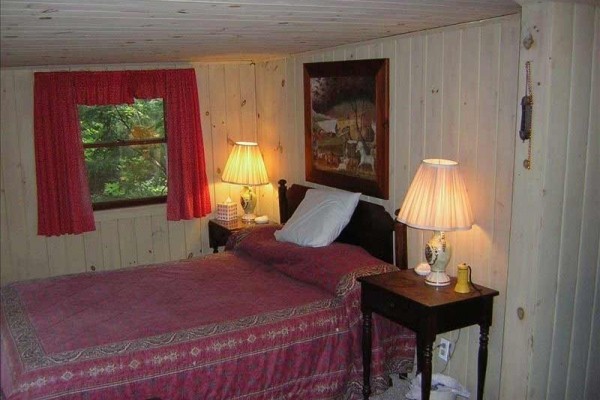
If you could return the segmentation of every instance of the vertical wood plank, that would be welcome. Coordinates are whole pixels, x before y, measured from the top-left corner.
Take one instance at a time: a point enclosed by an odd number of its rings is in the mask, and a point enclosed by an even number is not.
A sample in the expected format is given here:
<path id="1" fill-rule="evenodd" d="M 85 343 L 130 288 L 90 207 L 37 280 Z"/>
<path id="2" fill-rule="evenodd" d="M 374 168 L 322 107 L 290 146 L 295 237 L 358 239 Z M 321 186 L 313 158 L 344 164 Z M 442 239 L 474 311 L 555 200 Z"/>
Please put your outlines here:
<path id="1" fill-rule="evenodd" d="M 278 133 L 279 143 L 278 153 L 281 177 L 272 177 L 275 179 L 290 179 L 290 155 L 287 148 L 288 144 L 288 140 L 295 125 L 295 117 L 293 113 L 293 100 L 290 94 L 294 89 L 290 89 L 294 84 L 293 79 L 295 71 L 295 60 L 291 58 L 284 59 L 284 66 L 285 72 L 283 85 L 284 87 L 284 100 L 282 112 L 283 114 L 283 121 L 282 130 L 284 131 Z M 276 216 L 276 220 L 279 220 L 279 216 L 277 211 Z M 332 58 L 334 56 L 330 53 Z M 277 204 L 277 210 L 279 209 Z"/>
<path id="2" fill-rule="evenodd" d="M 294 110 L 296 125 L 293 131 L 295 133 L 290 148 L 290 144 L 288 144 L 288 152 L 294 152 L 294 162 L 296 163 L 291 165 L 294 176 L 293 182 L 306 183 L 305 178 L 305 167 L 298 168 L 298 166 L 304 166 L 305 158 L 305 154 L 304 147 L 305 143 L 304 122 L 304 83 L 303 76 L 304 72 L 303 63 L 313 62 L 310 57 L 299 57 L 296 66 L 296 73 L 294 81 L 294 86 L 296 89 L 293 93 L 295 110 Z"/>
<path id="3" fill-rule="evenodd" d="M 424 156 L 425 118 L 425 100 L 424 96 L 425 86 L 425 37 L 411 37 L 410 70 L 410 78 L 411 82 L 410 95 L 410 144 L 409 167 L 411 182 Z M 413 267 L 423 260 L 423 235 L 421 231 L 410 228 L 408 230 L 408 254 L 409 266 Z"/>
<path id="4" fill-rule="evenodd" d="M 440 153 L 441 157 L 457 161 L 458 157 L 460 130 L 460 80 L 461 62 L 460 58 L 461 52 L 461 32 L 458 30 L 443 32 L 443 52 L 442 86 L 441 139 L 441 149 Z"/>
<path id="5" fill-rule="evenodd" d="M 384 50 L 385 42 L 383 39 L 382 41 L 378 41 L 369 45 L 369 49 L 368 54 L 369 54 L 369 58 L 380 58 L 384 57 Z"/>
<path id="6" fill-rule="evenodd" d="M 133 225 L 137 263 L 142 265 L 146 264 L 150 264 L 154 262 L 152 234 L 152 216 L 147 215 L 145 216 L 136 217 L 133 221 Z"/>
<path id="7" fill-rule="evenodd" d="M 425 83 L 423 89 L 423 96 L 425 103 L 425 112 L 424 137 L 425 141 L 424 150 L 424 158 L 438 158 L 441 156 L 442 140 L 442 100 L 443 92 L 442 81 L 444 68 L 443 32 L 431 34 L 426 36 L 425 43 Z"/>
<path id="8" fill-rule="evenodd" d="M 18 280 L 17 270 L 12 265 L 10 250 L 10 238 L 7 221 L 6 205 L 4 184 L 2 175 L 0 172 L 0 249 L 0 262 L 2 267 L 0 269 L 0 287 L 6 284 Z"/>
<path id="9" fill-rule="evenodd" d="M 5 190 L 5 203 L 7 218 L 7 227 L 12 239 L 9 241 L 11 260 L 11 264 L 17 272 L 18 279 L 26 279 L 35 276 L 35 271 L 30 270 L 27 260 L 29 252 L 29 243 L 26 229 L 27 225 L 24 206 L 25 202 L 22 183 L 22 172 L 20 154 L 19 133 L 17 124 L 18 118 L 18 113 L 16 109 L 14 72 L 2 70 L 0 76 L 1 88 L 0 105 L 1 111 L 0 128 L 2 132 L 0 139 L 0 148 L 2 155 L 0 160 L 4 185 L 10 190 Z"/>
<path id="10" fill-rule="evenodd" d="M 332 50 L 333 56 L 333 61 L 343 61 L 345 58 L 345 50 L 342 48 L 336 48 Z"/>
<path id="11" fill-rule="evenodd" d="M 475 188 L 476 184 L 477 136 L 479 129 L 477 116 L 479 111 L 479 79 L 480 69 L 479 65 L 480 55 L 480 27 L 462 30 L 461 74 L 460 115 L 459 159 L 461 164 L 461 170 L 471 199 L 476 196 Z M 465 239 L 461 247 L 464 259 L 473 261 L 473 251 L 474 231 L 470 230 L 467 234 L 456 235 Z M 478 217 L 474 215 L 476 223 Z"/>
<path id="12" fill-rule="evenodd" d="M 461 53 L 461 30 L 451 30 L 442 33 L 442 49 L 443 65 L 440 90 L 441 98 L 441 113 L 440 156 L 447 159 L 460 161 L 458 157 L 460 130 L 460 91 Z M 445 334 L 444 337 L 456 342 L 451 360 L 446 364 L 436 359 L 436 370 L 442 371 L 445 367 L 445 373 L 464 383 L 466 381 L 465 356 L 467 351 L 468 331 L 464 330 Z M 461 254 L 461 244 L 458 240 L 464 232 L 448 232 L 447 237 L 453 248 L 453 254 L 447 269 L 449 275 L 456 276 L 456 264 L 465 261 Z"/>
<path id="13" fill-rule="evenodd" d="M 66 255 L 66 263 L 69 273 L 80 273 L 86 271 L 86 258 L 84 240 L 83 235 L 65 235 L 64 243 L 65 247 Z"/>
<path id="14" fill-rule="evenodd" d="M 257 132 L 257 119 L 256 90 L 256 76 L 255 72 L 256 66 L 253 62 L 249 64 L 243 64 L 239 66 L 240 79 L 239 80 L 240 86 L 241 127 L 242 139 L 248 141 L 255 141 Z"/>
<path id="15" fill-rule="evenodd" d="M 577 337 L 573 343 L 575 297 L 579 266 L 574 270 L 574 260 L 579 260 L 581 249 L 581 235 L 583 219 L 584 180 L 586 165 L 586 149 L 588 145 L 588 126 L 590 119 L 591 77 L 593 46 L 593 15 L 587 9 L 573 7 L 573 12 L 569 17 L 571 23 L 565 27 L 572 30 L 572 53 L 568 60 L 571 64 L 570 99 L 566 157 L 563 208 L 561 227 L 563 234 L 560 245 L 558 268 L 555 317 L 553 323 L 554 334 L 549 367 L 548 398 L 566 398 L 567 381 L 571 375 L 579 375 L 584 362 L 572 369 L 569 364 L 570 353 L 580 347 L 585 348 L 579 344 L 582 337 Z"/>
<path id="16" fill-rule="evenodd" d="M 408 71 L 408 62 L 400 63 L 397 56 L 398 46 L 397 41 L 391 39 L 382 43 L 381 56 L 390 60 L 389 73 L 390 85 L 389 101 L 391 110 L 403 110 L 405 113 L 400 117 L 401 112 L 398 111 L 398 115 L 390 114 L 389 123 L 389 159 L 391 165 L 389 169 L 390 194 L 387 208 L 392 212 L 401 205 L 398 196 L 398 185 L 403 186 L 406 178 L 403 173 L 404 169 L 395 165 L 398 157 L 393 157 L 396 151 L 399 147 L 399 142 L 405 142 L 408 137 L 408 129 L 402 123 L 406 121 L 406 113 L 408 106 L 404 99 L 400 100 L 399 92 L 406 96 L 408 92 L 406 79 L 408 74 L 401 79 L 398 70 L 404 68 Z M 405 49 L 408 45 L 408 41 L 405 41 Z"/>
<path id="17" fill-rule="evenodd" d="M 240 82 L 240 67 L 236 64 L 226 64 L 224 67 L 224 77 L 225 101 L 225 112 L 227 124 L 227 134 L 230 139 L 234 141 L 241 141 L 246 136 L 241 130 L 241 115 Z"/>
<path id="18" fill-rule="evenodd" d="M 159 263 L 165 262 L 171 259 L 169 244 L 169 230 L 165 216 L 151 216 L 152 226 L 152 240 L 154 256 L 154 262 Z"/>
<path id="19" fill-rule="evenodd" d="M 571 70 L 573 42 L 572 34 L 573 30 L 572 21 L 573 5 L 552 3 L 550 17 L 552 27 L 549 31 L 550 47 L 549 56 L 552 60 L 549 70 L 549 83 L 551 102 L 546 110 L 547 128 L 547 145 L 544 149 L 546 163 L 543 169 L 544 179 L 544 199 L 541 204 L 543 227 L 540 232 L 540 246 L 538 258 L 538 266 L 543 267 L 544 273 L 537 276 L 536 283 L 535 311 L 536 317 L 533 329 L 534 341 L 532 347 L 532 365 L 544 366 L 544 368 L 531 368 L 530 379 L 530 392 L 535 391 L 532 397 L 541 399 L 546 398 L 549 380 L 552 345 L 555 333 L 552 329 L 556 311 L 556 293 L 558 289 L 558 275 L 562 226 L 564 207 L 564 192 L 567 152 L 567 138 L 569 115 Z"/>
<path id="20" fill-rule="evenodd" d="M 393 63 L 394 67 L 391 71 L 395 78 L 395 106 L 390 109 L 396 111 L 390 115 L 395 125 L 395 138 L 394 145 L 390 154 L 390 160 L 392 160 L 393 180 L 394 187 L 393 192 L 394 203 L 390 211 L 394 211 L 400 208 L 415 172 L 411 168 L 412 128 L 413 120 L 411 95 L 414 77 L 412 67 L 411 38 L 400 38 L 391 42 L 395 45 Z M 411 247 L 415 245 L 414 235 L 411 234 L 412 240 L 409 248 L 408 267 L 414 267 L 420 259 L 420 249 Z"/>
<path id="21" fill-rule="evenodd" d="M 600 170 L 600 114 L 592 111 L 588 133 L 588 142 L 586 158 L 586 167 L 584 195 L 584 215 L 581 233 L 582 240 L 579 258 L 579 264 L 572 343 L 579 344 L 572 353 L 569 363 L 569 371 L 573 371 L 569 376 L 567 384 L 567 396 L 572 394 L 575 396 L 583 392 L 583 398 L 591 398 L 597 393 L 598 377 L 600 373 L 600 360 L 595 355 L 600 353 L 600 223 L 600 210 L 597 206 L 600 202 L 600 188 L 597 182 L 596 171 Z M 600 63 L 597 57 L 592 62 L 591 92 L 590 110 L 600 110 Z M 595 7 L 594 37 L 592 54 L 600 54 L 600 7 Z M 586 376 L 583 380 L 581 374 L 577 374 L 580 365 L 585 365 Z M 593 303 L 589 298 L 591 293 L 595 293 Z M 584 7 L 578 4 L 577 8 L 582 7 L 584 13 L 589 11 Z M 582 380 L 584 384 L 585 390 L 580 389 Z"/>
<path id="22" fill-rule="evenodd" d="M 209 72 L 210 109 L 211 119 L 212 152 L 213 160 L 213 169 L 210 173 L 214 175 L 213 181 L 215 189 L 215 203 L 222 202 L 231 195 L 229 185 L 221 182 L 220 177 L 227 160 L 229 154 L 230 148 L 228 144 L 228 129 L 226 109 L 226 100 L 224 83 L 225 77 L 224 67 L 221 65 L 209 65 Z"/>
<path id="23" fill-rule="evenodd" d="M 185 252 L 186 258 L 190 257 L 197 257 L 202 255 L 202 224 L 200 218 L 195 218 L 183 222 L 185 238 Z"/>
<path id="24" fill-rule="evenodd" d="M 486 25 L 480 29 L 479 80 L 478 94 L 479 100 L 477 129 L 475 185 L 469 189 L 473 194 L 471 202 L 476 220 L 476 225 L 472 228 L 474 242 L 477 247 L 472 259 L 473 267 L 472 280 L 489 286 L 488 275 L 494 228 L 494 203 L 495 167 L 498 101 L 497 96 L 499 52 L 499 25 Z M 469 342 L 469 348 L 474 350 L 478 348 L 479 339 L 477 330 L 474 326 L 470 329 Z M 476 351 L 469 351 L 469 371 L 476 370 L 478 355 Z M 467 382 L 469 388 L 477 388 L 477 377 L 473 374 L 469 374 Z"/>
<path id="25" fill-rule="evenodd" d="M 344 58 L 344 60 L 353 60 L 357 59 L 356 48 L 354 47 L 350 48 L 350 47 L 345 49 Z"/>
<path id="26" fill-rule="evenodd" d="M 47 238 L 48 258 L 49 272 L 51 276 L 55 276 L 69 274 L 75 272 L 70 270 L 67 257 L 67 252 L 65 242 L 65 236 L 57 236 Z"/>
<path id="27" fill-rule="evenodd" d="M 494 301 L 493 321 L 504 321 L 505 317 L 506 293 L 506 285 L 508 277 L 508 262 L 510 235 L 510 220 L 512 212 L 512 194 L 514 165 L 503 161 L 506 154 L 513 154 L 515 143 L 516 107 L 514 99 L 518 98 L 518 85 L 507 85 L 503 83 L 513 81 L 519 62 L 519 41 L 520 27 L 517 21 L 506 21 L 501 24 L 500 47 L 499 79 L 497 89 L 498 93 L 498 112 L 496 142 L 495 188 L 494 203 L 494 227 L 489 272 L 489 285 L 501 293 Z M 494 323 L 490 333 L 490 341 L 495 344 L 490 347 L 487 381 L 489 386 L 486 392 L 492 398 L 500 398 L 500 383 L 502 355 L 502 348 L 504 336 L 502 324 Z"/>
<path id="28" fill-rule="evenodd" d="M 137 243 L 135 235 L 135 219 L 119 219 L 117 222 L 119 241 L 119 248 L 122 267 L 126 267 L 133 266 L 138 264 L 137 255 Z"/>
<path id="29" fill-rule="evenodd" d="M 334 61 L 335 54 L 334 51 L 326 51 L 324 54 L 324 60 L 325 62 L 329 62 Z"/>
<path id="30" fill-rule="evenodd" d="M 473 273 L 474 278 L 486 285 L 490 285 L 488 271 L 489 267 L 492 236 L 494 229 L 494 195 L 496 159 L 498 112 L 498 91 L 500 48 L 500 25 L 496 24 L 482 27 L 481 32 L 481 45 L 479 79 L 479 99 L 477 145 L 477 162 L 476 185 L 472 187 L 473 195 L 472 205 L 474 214 L 478 216 L 475 231 L 478 250 L 474 255 L 474 262 L 477 267 Z"/>
<path id="31" fill-rule="evenodd" d="M 323 62 L 325 61 L 325 57 L 324 54 L 320 53 L 313 54 L 313 58 L 312 62 Z"/>
<path id="32" fill-rule="evenodd" d="M 596 263 L 596 272 L 595 291 L 592 316 L 591 339 L 589 343 L 589 347 L 590 355 L 594 355 L 599 354 L 600 350 L 600 277 L 600 255 L 599 251 Z M 591 356 L 593 357 L 588 357 L 588 361 L 586 367 L 586 378 L 585 383 L 584 398 L 592 398 L 596 395 L 598 384 L 597 377 L 600 372 L 600 358 Z M 598 248 L 600 248 L 600 240 L 598 243 Z"/>
<path id="33" fill-rule="evenodd" d="M 460 115 L 459 146 L 458 159 L 461 165 L 461 170 L 470 198 L 474 198 L 473 188 L 476 183 L 476 160 L 477 154 L 476 150 L 478 129 L 477 120 L 479 96 L 480 27 L 460 29 L 461 36 L 460 69 Z M 453 363 L 458 376 L 469 376 L 469 365 L 468 360 L 475 354 L 469 349 L 473 342 L 471 336 L 478 337 L 477 333 L 473 336 L 470 329 L 462 329 L 461 338 L 455 352 Z M 473 263 L 474 229 L 466 232 L 461 232 L 454 235 L 454 260 L 461 262 Z M 474 215 L 476 223 L 478 217 Z"/>
<path id="34" fill-rule="evenodd" d="M 100 222 L 101 230 L 100 228 L 102 244 L 103 261 L 105 270 L 111 270 L 121 268 L 122 265 L 119 244 L 119 237 L 118 224 L 116 220 L 109 221 Z"/>
<path id="35" fill-rule="evenodd" d="M 258 188 L 260 213 L 268 215 L 271 220 L 277 218 L 274 211 L 278 209 L 276 205 L 274 186 L 281 175 L 280 164 L 280 133 L 286 127 L 282 119 L 284 113 L 283 102 L 285 98 L 285 63 L 282 59 L 264 62 L 257 77 L 257 86 L 262 88 L 259 104 L 259 122 L 258 140 L 263 156 L 269 178 L 273 184 Z"/>
<path id="36" fill-rule="evenodd" d="M 590 360 L 594 358 L 592 341 L 600 341 L 598 331 L 593 330 L 594 319 L 593 302 L 583 299 L 594 291 L 598 297 L 599 286 L 593 286 L 600 269 L 593 270 L 594 258 L 598 259 L 599 246 L 594 243 L 600 241 L 599 224 L 590 221 L 600 221 L 600 212 L 590 207 L 591 202 L 600 203 L 600 187 L 590 181 L 590 171 L 600 171 L 598 156 L 600 149 L 600 127 L 598 113 L 593 111 L 598 109 L 598 59 L 589 58 L 600 53 L 598 42 L 599 13 L 597 6 L 595 18 L 589 6 L 576 4 L 574 12 L 573 62 L 571 110 L 569 132 L 569 148 L 565 186 L 565 211 L 562 230 L 568 232 L 580 232 L 580 235 L 566 234 L 561 245 L 561 257 L 559 273 L 559 293 L 565 298 L 558 304 L 554 325 L 567 324 L 573 328 L 568 332 L 557 332 L 555 342 L 570 344 L 568 354 L 565 346 L 557 346 L 551 362 L 551 378 L 558 375 L 558 368 L 566 365 L 568 373 L 559 377 L 558 384 L 551 380 L 549 384 L 549 395 L 564 394 L 565 398 L 584 398 L 598 391 L 598 382 L 591 379 L 590 370 L 600 371 L 597 362 Z M 577 274 L 572 274 L 572 262 L 578 259 Z M 584 367 L 588 376 L 584 378 L 580 372 Z"/>
<path id="37" fill-rule="evenodd" d="M 356 46 L 354 51 L 355 57 L 353 57 L 357 60 L 370 58 L 369 50 L 369 46 L 365 44 L 365 45 Z"/>
<path id="38" fill-rule="evenodd" d="M 458 153 L 460 105 L 460 48 L 461 44 L 460 39 L 460 31 L 454 30 L 452 31 L 442 32 L 442 68 L 440 81 L 441 85 L 440 91 L 441 103 L 440 151 L 439 155 L 443 158 L 458 161 Z M 449 263 L 447 269 L 447 273 L 452 276 L 456 276 L 456 265 L 463 261 L 454 254 Z M 455 247 L 457 238 L 462 232 L 447 232 L 447 240 Z"/>
<path id="39" fill-rule="evenodd" d="M 26 232 L 28 243 L 28 254 L 27 259 L 28 269 L 33 274 L 29 277 L 41 278 L 48 274 L 48 264 L 46 238 L 37 234 L 37 195 L 33 130 L 33 89 L 34 77 L 31 70 L 15 70 L 14 74 L 15 82 L 14 90 L 15 108 L 18 113 L 15 117 L 17 122 L 17 130 L 19 134 L 19 141 L 22 178 L 21 183 L 23 190 L 23 195 L 26 225 Z"/>
<path id="40" fill-rule="evenodd" d="M 171 221 L 167 221 L 168 229 L 169 242 L 170 256 L 170 260 L 176 260 L 183 259 L 187 258 L 186 249 L 186 244 L 184 227 L 183 223 L 179 221 L 175 222 Z"/>
<path id="41" fill-rule="evenodd" d="M 97 229 L 94 231 L 88 232 L 83 235 L 84 242 L 85 258 L 85 267 L 87 271 L 99 271 L 104 270 L 104 263 L 102 245 L 102 239 L 100 229 L 100 224 L 97 224 Z"/>
<path id="42" fill-rule="evenodd" d="M 544 160 L 541 151 L 545 146 L 545 135 L 540 134 L 545 130 L 546 118 L 543 114 L 543 103 L 540 103 L 533 114 L 532 125 L 536 127 L 535 145 L 532 149 L 534 164 L 532 170 L 525 170 L 518 161 L 527 158 L 527 144 L 518 143 L 515 147 L 515 163 L 513 195 L 513 211 L 511 217 L 511 232 L 506 304 L 507 311 L 504 328 L 511 335 L 505 335 L 503 347 L 501 398 L 528 398 L 528 384 L 530 377 L 532 329 L 536 314 L 534 302 L 536 289 L 533 277 L 538 275 L 538 260 L 539 226 L 541 219 L 541 204 L 543 197 L 539 189 L 542 185 Z M 530 30 L 535 26 L 536 40 L 539 46 L 533 46 L 527 51 L 521 49 L 518 76 L 519 84 L 518 97 L 525 95 L 525 61 L 534 61 L 536 81 L 541 83 L 535 87 L 535 95 L 538 100 L 546 97 L 547 87 L 547 49 L 549 41 L 546 30 L 547 22 L 547 12 L 542 4 L 522 7 L 522 28 Z M 524 310 L 526 318 L 518 319 L 515 311 L 520 307 Z M 515 135 L 519 133 L 516 127 Z"/>

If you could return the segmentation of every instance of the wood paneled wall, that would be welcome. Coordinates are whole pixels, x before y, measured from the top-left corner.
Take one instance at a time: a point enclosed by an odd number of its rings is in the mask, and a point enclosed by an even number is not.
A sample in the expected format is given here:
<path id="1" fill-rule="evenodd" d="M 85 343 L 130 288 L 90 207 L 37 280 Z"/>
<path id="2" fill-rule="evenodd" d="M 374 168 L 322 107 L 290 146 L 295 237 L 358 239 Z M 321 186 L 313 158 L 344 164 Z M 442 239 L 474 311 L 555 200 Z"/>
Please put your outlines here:
<path id="1" fill-rule="evenodd" d="M 374 58 L 390 58 L 390 200 L 384 201 L 364 196 L 366 200 L 382 204 L 391 212 L 398 208 L 421 160 L 425 158 L 438 157 L 454 159 L 461 163 L 474 209 L 476 224 L 471 231 L 448 234 L 454 250 L 450 271 L 454 275 L 458 263 L 467 261 L 473 268 L 473 281 L 499 289 L 502 295 L 495 300 L 493 327 L 491 333 L 486 398 L 498 398 L 499 391 L 509 244 L 517 98 L 517 82 L 520 22 L 518 14 L 493 20 L 400 36 L 304 54 L 286 59 L 284 63 L 267 63 L 265 68 L 284 68 L 287 91 L 287 121 L 279 126 L 287 132 L 281 144 L 281 174 L 290 181 L 304 183 L 304 144 L 302 67 L 305 62 L 335 61 Z M 457 349 L 445 372 L 467 384 L 471 391 L 475 392 L 479 328 L 473 327 L 444 335 L 450 339 L 458 340 Z M 429 239 L 430 233 L 409 229 L 409 263 L 411 267 L 423 260 L 423 237 Z M 279 99 L 272 104 L 285 103 L 284 93 L 277 92 Z M 270 95 L 261 92 L 262 84 L 259 88 L 259 97 Z M 445 366 L 437 365 L 436 370 L 442 370 Z"/>
<path id="2" fill-rule="evenodd" d="M 533 168 L 529 171 L 523 169 L 519 164 L 527 155 L 527 146 L 519 144 L 517 150 L 514 190 L 505 344 L 502 372 L 502 399 L 598 399 L 600 394 L 600 192 L 600 6 L 555 2 L 523 3 L 522 29 L 533 36 L 535 46 L 521 50 L 520 95 L 524 94 L 524 70 L 526 61 L 531 61 L 533 81 Z M 516 312 L 522 308 L 522 319 Z"/>
<path id="3" fill-rule="evenodd" d="M 534 48 L 536 61 L 544 66 L 537 93 L 536 122 L 544 130 L 536 135 L 533 171 L 527 177 L 520 168 L 526 147 L 519 144 L 515 158 L 516 116 L 521 88 L 517 86 L 519 71 L 520 16 L 514 16 L 350 45 L 257 64 L 196 64 L 212 202 L 237 197 L 238 188 L 221 183 L 219 177 L 230 148 L 229 140 L 256 139 L 261 146 L 272 184 L 260 188 L 259 212 L 277 218 L 275 181 L 280 178 L 305 184 L 302 63 L 386 57 L 390 59 L 390 200 L 364 199 L 384 205 L 390 212 L 398 208 L 421 159 L 428 157 L 445 157 L 460 161 L 475 212 L 476 225 L 471 231 L 449 234 L 454 250 L 450 273 L 460 261 L 473 265 L 473 280 L 501 291 L 495 302 L 485 398 L 589 398 L 598 388 L 598 353 L 600 265 L 598 162 L 600 158 L 598 65 L 599 7 L 567 4 L 533 5 L 525 7 L 523 29 L 542 30 Z M 163 206 L 95 213 L 99 230 L 83 235 L 46 238 L 37 237 L 32 125 L 32 69 L 6 69 L 1 74 L 2 92 L 0 202 L 2 282 L 88 270 L 93 265 L 100 269 L 176 259 L 208 251 L 206 220 L 171 223 L 165 220 Z M 475 392 L 478 331 L 475 327 L 444 335 L 458 344 L 445 373 L 456 377 Z M 409 229 L 409 266 L 420 263 L 425 233 Z M 525 321 L 516 320 L 515 308 L 525 304 Z M 521 65 L 529 55 L 521 49 Z M 141 68 L 175 67 L 161 64 Z M 513 171 L 515 199 L 513 208 Z"/>
<path id="4" fill-rule="evenodd" d="M 0 76 L 1 92 L 1 199 L 0 203 L 1 243 L 1 284 L 12 281 L 87 271 L 112 269 L 141 264 L 162 262 L 200 255 L 208 251 L 207 218 L 178 222 L 166 222 L 165 205 L 159 205 L 95 212 L 97 230 L 85 234 L 46 238 L 37 236 L 37 214 L 33 133 L 33 73 L 42 69 L 25 68 L 21 69 L 3 69 Z M 270 175 L 275 183 L 278 176 L 277 139 L 271 137 L 280 131 L 272 127 L 273 121 L 285 117 L 278 114 L 279 108 L 267 100 L 257 107 L 256 85 L 257 67 L 252 63 L 210 63 L 191 65 L 196 69 L 207 170 L 213 203 L 223 201 L 229 196 L 237 202 L 240 187 L 222 183 L 220 176 L 230 150 L 232 141 L 259 139 L 267 145 L 265 155 L 270 162 Z M 190 67 L 181 64 L 154 64 L 82 67 L 69 67 L 73 70 L 146 69 Z M 273 207 L 273 188 L 269 185 L 260 189 L 261 199 L 259 211 L 276 219 L 278 210 Z M 265 66 L 261 66 L 260 81 L 266 92 L 281 90 L 281 79 Z M 264 130 L 259 136 L 257 114 L 262 112 L 270 122 L 259 123 Z"/>

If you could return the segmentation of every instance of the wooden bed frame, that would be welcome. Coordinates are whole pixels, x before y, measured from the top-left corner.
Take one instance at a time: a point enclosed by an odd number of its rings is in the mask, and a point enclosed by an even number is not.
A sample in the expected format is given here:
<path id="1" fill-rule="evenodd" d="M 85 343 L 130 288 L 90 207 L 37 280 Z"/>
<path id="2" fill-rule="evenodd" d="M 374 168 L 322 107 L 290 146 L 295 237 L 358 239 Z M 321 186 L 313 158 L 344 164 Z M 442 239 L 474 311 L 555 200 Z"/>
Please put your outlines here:
<path id="1" fill-rule="evenodd" d="M 390 216 L 383 206 L 360 200 L 353 216 L 336 241 L 357 245 L 364 248 L 372 255 L 389 263 L 394 263 L 394 247 L 395 249 L 395 265 L 401 269 L 407 269 L 407 227 Z M 278 182 L 280 221 L 283 225 L 292 215 L 304 197 L 305 193 L 311 187 L 293 184 L 289 189 L 286 185 L 287 181 L 283 179 Z M 395 232 L 395 247 L 394 244 L 394 236 Z"/>

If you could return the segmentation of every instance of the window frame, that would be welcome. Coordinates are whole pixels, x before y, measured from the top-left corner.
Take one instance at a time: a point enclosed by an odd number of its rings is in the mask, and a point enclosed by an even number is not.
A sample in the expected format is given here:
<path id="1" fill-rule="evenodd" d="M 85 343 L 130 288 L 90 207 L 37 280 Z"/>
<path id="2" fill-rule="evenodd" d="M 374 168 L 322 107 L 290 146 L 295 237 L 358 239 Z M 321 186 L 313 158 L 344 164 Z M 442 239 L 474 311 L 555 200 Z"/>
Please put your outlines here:
<path id="1" fill-rule="evenodd" d="M 96 202 L 92 202 L 92 210 L 96 211 L 132 207 L 157 204 L 163 204 L 167 202 L 167 195 L 157 196 L 129 199 L 125 199 Z M 167 138 L 167 133 L 165 128 L 165 133 L 163 137 L 159 138 L 125 140 L 121 139 L 111 142 L 101 142 L 87 143 L 83 142 L 83 136 L 81 139 L 84 151 L 84 162 L 85 160 L 85 149 L 92 148 L 106 148 L 127 147 L 139 145 L 156 144 L 164 143 L 166 149 L 168 149 Z"/>

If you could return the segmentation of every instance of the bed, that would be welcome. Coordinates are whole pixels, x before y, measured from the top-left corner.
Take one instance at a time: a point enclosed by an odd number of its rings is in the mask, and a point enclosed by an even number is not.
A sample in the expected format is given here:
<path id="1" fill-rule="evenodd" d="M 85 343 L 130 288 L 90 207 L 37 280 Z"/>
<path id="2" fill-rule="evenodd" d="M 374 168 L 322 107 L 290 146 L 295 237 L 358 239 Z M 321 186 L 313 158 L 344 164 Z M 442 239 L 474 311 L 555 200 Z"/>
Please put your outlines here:
<path id="1" fill-rule="evenodd" d="M 360 289 L 355 277 L 394 270 L 393 260 L 406 266 L 405 226 L 395 223 L 383 207 L 361 201 L 337 241 L 326 247 L 308 248 L 277 241 L 273 237 L 276 226 L 259 227 L 236 233 L 229 240 L 226 251 L 203 258 L 103 272 L 95 272 L 13 283 L 1 289 L 1 397 L 8 399 L 344 399 L 361 398 L 362 381 Z M 372 387 L 376 390 L 385 389 L 388 373 L 405 372 L 412 366 L 415 344 L 414 333 L 382 318 L 375 317 L 373 334 Z M 281 222 L 287 222 L 309 188 L 293 184 L 288 190 L 283 180 L 279 188 Z M 398 244 L 395 256 L 392 233 L 395 229 Z"/>

